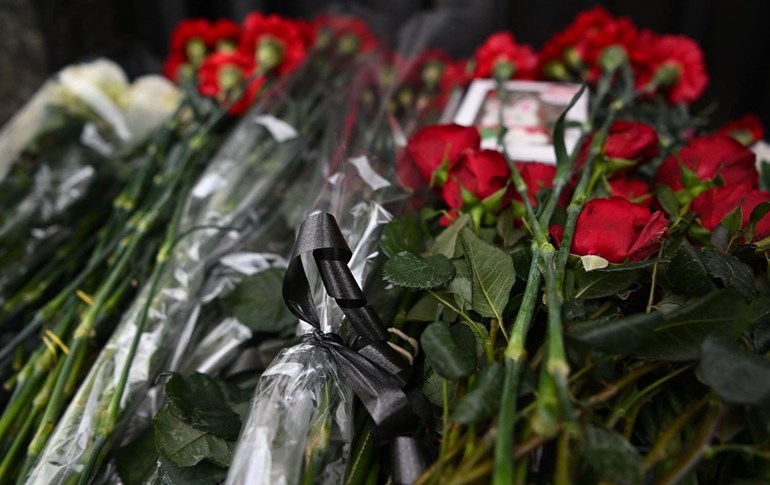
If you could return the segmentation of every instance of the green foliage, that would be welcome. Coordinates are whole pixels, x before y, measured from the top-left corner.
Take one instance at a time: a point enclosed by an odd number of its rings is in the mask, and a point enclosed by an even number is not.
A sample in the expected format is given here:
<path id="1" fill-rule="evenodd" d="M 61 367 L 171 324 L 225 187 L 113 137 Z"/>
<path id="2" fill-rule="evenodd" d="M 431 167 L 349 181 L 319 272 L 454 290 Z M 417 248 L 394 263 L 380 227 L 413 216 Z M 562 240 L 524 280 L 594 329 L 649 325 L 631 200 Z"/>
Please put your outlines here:
<path id="1" fill-rule="evenodd" d="M 237 284 L 222 300 L 227 309 L 242 323 L 255 332 L 272 333 L 283 335 L 290 334 L 295 328 L 297 321 L 285 305 L 282 295 L 282 284 L 285 270 L 281 268 L 270 268 L 263 271 L 247 277 Z"/>
<path id="2" fill-rule="evenodd" d="M 437 374 L 446 379 L 457 379 L 468 376 L 475 370 L 476 355 L 475 348 L 475 338 L 473 332 L 467 326 L 460 324 L 449 327 L 446 323 L 438 321 L 428 325 L 421 335 L 420 342 L 428 361 Z"/>
<path id="3" fill-rule="evenodd" d="M 468 264 L 472 286 L 472 308 L 484 317 L 498 318 L 502 315 L 510 296 L 510 292 L 515 280 L 513 260 L 508 254 L 481 240 L 470 229 L 466 228 L 461 232 L 461 239 L 465 259 Z"/>
<path id="4" fill-rule="evenodd" d="M 435 255 L 422 258 L 408 252 L 401 252 L 387 261 L 384 268 L 384 278 L 389 282 L 405 288 L 416 289 L 428 289 L 442 287 L 448 284 L 454 276 L 455 268 L 447 258 L 441 255 Z"/>

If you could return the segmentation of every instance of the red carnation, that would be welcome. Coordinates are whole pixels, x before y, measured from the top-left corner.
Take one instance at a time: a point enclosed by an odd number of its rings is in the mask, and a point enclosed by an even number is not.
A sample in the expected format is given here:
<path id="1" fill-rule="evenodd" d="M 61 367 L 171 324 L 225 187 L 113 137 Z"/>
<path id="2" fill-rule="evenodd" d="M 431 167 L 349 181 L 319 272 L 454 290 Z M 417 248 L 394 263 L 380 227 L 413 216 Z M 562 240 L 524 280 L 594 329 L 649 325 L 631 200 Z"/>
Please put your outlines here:
<path id="1" fill-rule="evenodd" d="M 659 210 L 651 214 L 649 209 L 641 205 L 632 203 L 621 196 L 589 200 L 578 217 L 572 244 L 571 253 L 579 255 L 598 255 L 612 263 L 621 263 L 627 260 L 632 262 L 644 260 L 659 249 L 667 233 L 667 220 Z"/>
<path id="2" fill-rule="evenodd" d="M 740 205 L 741 206 L 742 228 L 745 228 L 749 221 L 751 213 L 761 202 L 770 201 L 770 193 L 757 190 L 745 185 L 736 184 L 712 188 L 703 192 L 693 200 L 690 206 L 690 210 L 698 215 L 704 228 L 710 231 L 714 229 L 724 217 Z M 766 215 L 756 224 L 754 240 L 760 240 L 770 236 L 770 215 Z"/>
<path id="3" fill-rule="evenodd" d="M 426 183 L 433 181 L 434 171 L 444 165 L 449 168 L 456 163 L 466 150 L 477 150 L 480 145 L 480 136 L 475 127 L 466 127 L 454 124 L 436 125 L 426 127 L 420 130 L 409 139 L 407 145 L 407 151 Z"/>
<path id="4" fill-rule="evenodd" d="M 228 111 L 232 114 L 239 115 L 246 111 L 264 82 L 264 78 L 260 77 L 251 80 L 244 86 L 248 79 L 255 75 L 254 59 L 239 52 L 228 53 L 216 52 L 207 57 L 198 70 L 199 88 L 200 93 L 206 96 L 214 98 L 224 104 L 234 102 Z M 236 98 L 240 92 L 240 97 Z"/>
<path id="5" fill-rule="evenodd" d="M 620 48 L 627 54 L 636 40 L 637 31 L 631 20 L 625 17 L 615 18 L 602 7 L 596 7 L 579 14 L 566 29 L 549 40 L 542 49 L 539 55 L 543 73 L 546 77 L 558 79 L 569 79 L 568 70 L 584 73 L 590 82 L 594 82 L 599 79 L 604 50 L 612 46 Z"/>
<path id="6" fill-rule="evenodd" d="M 755 114 L 749 113 L 741 117 L 722 126 L 718 131 L 718 133 L 735 139 L 746 146 L 750 146 L 764 138 L 764 130 L 760 120 Z"/>
<path id="7" fill-rule="evenodd" d="M 165 60 L 163 68 L 163 75 L 174 82 L 179 82 L 182 73 L 186 66 L 188 66 L 186 58 L 182 55 L 176 54 L 172 54 Z"/>
<path id="8" fill-rule="evenodd" d="M 358 18 L 352 16 L 323 14 L 312 20 L 311 27 L 318 47 L 325 48 L 332 44 L 337 45 L 337 49 L 340 53 L 348 55 L 367 53 L 374 49 L 378 41 L 365 22 Z"/>
<path id="9" fill-rule="evenodd" d="M 308 46 L 304 23 L 282 18 L 276 15 L 263 16 L 259 13 L 253 13 L 244 18 L 241 51 L 255 60 L 256 66 L 260 73 L 276 72 L 281 75 L 289 73 L 295 69 L 304 61 Z"/>
<path id="10" fill-rule="evenodd" d="M 687 104 L 696 100 L 704 91 L 708 83 L 708 79 L 703 58 L 703 54 L 698 44 L 694 40 L 684 36 L 668 35 L 659 36 L 650 32 L 643 32 L 639 37 L 637 43 L 631 53 L 635 72 L 638 89 L 663 91 L 667 96 L 668 101 L 673 104 L 683 103 Z"/>
<path id="11" fill-rule="evenodd" d="M 481 47 L 477 49 L 474 56 L 476 64 L 473 74 L 474 78 L 500 77 L 506 79 L 514 78 L 519 79 L 533 79 L 538 63 L 538 59 L 531 47 L 517 43 L 510 32 L 498 32 L 490 36 Z"/>
<path id="12" fill-rule="evenodd" d="M 638 204 L 649 207 L 652 200 L 652 196 L 649 191 L 649 185 L 645 182 L 641 180 L 632 178 L 623 178 L 614 179 L 609 181 L 611 196 L 621 197 Z"/>
<path id="13" fill-rule="evenodd" d="M 205 19 L 185 19 L 178 23 L 172 32 L 171 37 L 171 54 L 183 55 L 185 59 L 200 62 L 205 54 L 205 48 L 207 35 L 210 25 L 209 21 Z M 191 57 L 189 52 L 191 43 L 196 43 L 200 44 L 201 50 L 199 59 L 197 53 Z"/>
<path id="14" fill-rule="evenodd" d="M 208 30 L 205 37 L 206 43 L 209 48 L 215 50 L 222 50 L 231 51 L 236 49 L 240 41 L 241 30 L 239 25 L 231 20 L 227 19 L 220 19 L 213 23 Z"/>
<path id="15" fill-rule="evenodd" d="M 742 184 L 756 189 L 758 182 L 758 177 L 755 166 L 755 154 L 750 150 L 731 138 L 720 135 L 713 135 L 694 138 L 676 154 L 666 158 L 659 168 L 656 177 L 656 183 L 667 185 L 675 191 L 684 190 L 683 175 L 680 163 L 695 174 L 700 181 L 711 181 L 719 176 L 725 184 Z"/>

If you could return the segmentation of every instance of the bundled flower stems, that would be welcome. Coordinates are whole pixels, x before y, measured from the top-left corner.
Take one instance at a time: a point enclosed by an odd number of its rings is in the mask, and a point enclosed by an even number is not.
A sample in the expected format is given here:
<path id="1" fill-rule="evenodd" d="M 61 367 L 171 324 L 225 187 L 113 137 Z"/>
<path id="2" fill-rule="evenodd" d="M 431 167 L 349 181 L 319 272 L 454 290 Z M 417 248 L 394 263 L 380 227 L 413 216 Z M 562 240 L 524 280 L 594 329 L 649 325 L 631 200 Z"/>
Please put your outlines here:
<path id="1" fill-rule="evenodd" d="M 587 10 L 536 52 L 509 32 L 494 33 L 469 59 L 457 61 L 413 38 L 393 51 L 356 18 L 325 14 L 309 22 L 253 12 L 241 23 L 190 19 L 175 28 L 163 74 L 129 82 L 118 66 L 103 60 L 62 70 L 0 133 L 0 305 L 0 377 L 0 483 L 421 483 L 727 483 L 770 479 L 769 249 L 770 245 L 770 173 L 762 159 L 764 130 L 752 114 L 718 128 L 690 110 L 709 80 L 697 43 L 683 36 L 653 33 L 595 7 Z M 465 111 L 481 85 L 487 88 L 475 111 Z"/>

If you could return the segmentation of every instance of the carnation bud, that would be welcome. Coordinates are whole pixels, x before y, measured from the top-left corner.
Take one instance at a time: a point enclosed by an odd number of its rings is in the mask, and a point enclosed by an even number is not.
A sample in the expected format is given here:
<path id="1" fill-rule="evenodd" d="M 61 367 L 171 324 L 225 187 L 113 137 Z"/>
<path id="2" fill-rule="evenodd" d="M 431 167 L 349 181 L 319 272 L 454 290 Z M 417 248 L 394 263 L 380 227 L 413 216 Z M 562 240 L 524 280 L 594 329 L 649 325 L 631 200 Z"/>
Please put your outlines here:
<path id="1" fill-rule="evenodd" d="M 425 66 L 422 71 L 422 79 L 427 88 L 431 89 L 437 85 L 440 80 L 444 70 L 444 64 L 439 61 L 429 61 Z"/>
<path id="2" fill-rule="evenodd" d="M 217 41 L 216 46 L 216 50 L 220 52 L 229 54 L 235 52 L 237 45 L 234 41 L 227 39 Z"/>
<path id="3" fill-rule="evenodd" d="M 513 78 L 516 68 L 514 64 L 509 61 L 505 60 L 501 60 L 496 62 L 492 73 L 494 78 L 498 80 L 507 80 Z"/>
<path id="4" fill-rule="evenodd" d="M 217 78 L 220 89 L 224 93 L 228 92 L 236 88 L 240 87 L 243 78 L 240 70 L 231 66 L 226 66 L 219 69 L 217 73 Z"/>
<path id="5" fill-rule="evenodd" d="M 614 72 L 624 64 L 627 60 L 627 55 L 625 51 L 621 46 L 613 45 L 602 50 L 599 59 L 599 64 L 604 72 Z"/>
<path id="6" fill-rule="evenodd" d="M 566 67 L 562 62 L 553 60 L 548 62 L 543 70 L 548 78 L 561 81 L 566 81 L 570 79 L 569 73 Z"/>
<path id="7" fill-rule="evenodd" d="M 564 54 L 564 58 L 566 62 L 567 66 L 576 71 L 580 70 L 583 64 L 582 56 L 578 50 L 573 46 L 572 46 L 565 49 Z"/>
<path id="8" fill-rule="evenodd" d="M 202 62 L 206 55 L 206 47 L 203 41 L 199 38 L 195 38 L 186 43 L 185 49 L 187 56 L 190 61 L 194 66 L 198 66 Z"/>
<path id="9" fill-rule="evenodd" d="M 406 86 L 399 90 L 397 97 L 399 102 L 402 106 L 409 107 L 413 105 L 414 101 L 414 93 L 410 87 Z"/>
<path id="10" fill-rule="evenodd" d="M 670 86 L 676 84 L 679 80 L 681 68 L 674 64 L 665 64 L 658 68 L 652 81 L 657 86 Z"/>
<path id="11" fill-rule="evenodd" d="M 358 50 L 360 42 L 358 36 L 352 33 L 346 33 L 339 40 L 337 48 L 339 53 L 345 55 L 350 55 L 355 54 Z"/>
<path id="12" fill-rule="evenodd" d="M 317 48 L 323 49 L 327 47 L 331 44 L 333 37 L 331 30 L 327 28 L 322 28 L 317 31 L 316 39 L 315 44 Z"/>
<path id="13" fill-rule="evenodd" d="M 259 41 L 256 52 L 256 57 L 258 68 L 263 72 L 269 72 L 278 66 L 282 62 L 284 45 L 272 36 L 266 35 Z"/>

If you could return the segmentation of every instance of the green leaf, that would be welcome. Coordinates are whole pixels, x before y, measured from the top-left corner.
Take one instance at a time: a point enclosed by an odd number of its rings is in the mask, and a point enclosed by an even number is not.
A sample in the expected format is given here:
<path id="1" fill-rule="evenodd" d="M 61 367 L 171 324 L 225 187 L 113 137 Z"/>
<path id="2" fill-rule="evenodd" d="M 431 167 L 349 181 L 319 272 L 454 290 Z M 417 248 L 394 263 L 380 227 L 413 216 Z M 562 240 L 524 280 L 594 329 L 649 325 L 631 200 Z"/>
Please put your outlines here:
<path id="1" fill-rule="evenodd" d="M 211 433 L 230 441 L 236 441 L 241 425 L 241 418 L 232 410 L 231 406 L 240 401 L 244 400 L 243 394 L 237 387 L 204 374 L 195 373 L 186 378 L 174 373 L 165 386 L 165 390 L 170 402 L 178 412 L 180 416 L 185 418 L 195 429 Z"/>
<path id="2" fill-rule="evenodd" d="M 422 228 L 419 220 L 414 214 L 393 219 L 384 229 L 380 243 L 380 248 L 385 255 L 390 258 L 402 252 L 410 252 L 416 254 L 420 253 L 423 236 Z"/>
<path id="3" fill-rule="evenodd" d="M 754 277 L 754 273 L 750 266 L 742 262 L 733 255 L 717 252 L 702 252 L 698 254 L 705 267 L 711 277 L 721 280 L 725 287 L 733 289 L 745 297 L 749 299 L 753 298 L 756 294 L 756 290 L 753 285 Z"/>
<path id="4" fill-rule="evenodd" d="M 282 293 L 282 284 L 285 270 L 281 268 L 270 268 L 266 270 L 244 278 L 235 288 L 222 299 L 226 307 L 240 322 L 256 332 L 283 334 L 293 331 L 296 326 L 297 318 L 290 313 L 283 300 Z"/>
<path id="5" fill-rule="evenodd" d="M 706 338 L 701 347 L 701 356 L 699 364 L 699 374 L 702 381 L 711 388 L 723 399 L 727 402 L 735 404 L 758 404 L 770 398 L 770 362 L 755 354 L 750 353 L 734 343 L 726 340 L 721 336 L 713 334 Z"/>
<path id="6" fill-rule="evenodd" d="M 588 320 L 574 325 L 570 328 L 569 336 L 575 339 L 605 352 L 611 353 L 628 354 L 641 344 L 645 339 L 649 337 L 657 326 L 663 322 L 665 316 L 659 312 L 643 313 L 630 315 L 622 318 L 597 320 Z"/>
<path id="7" fill-rule="evenodd" d="M 749 221 L 745 230 L 745 238 L 747 242 L 751 242 L 753 238 L 755 229 L 758 222 L 766 216 L 770 210 L 770 201 L 764 201 L 757 205 L 752 211 L 749 218 Z"/>
<path id="8" fill-rule="evenodd" d="M 481 240 L 470 229 L 466 228 L 461 232 L 461 240 L 463 247 L 464 255 L 469 267 L 472 286 L 472 299 L 471 303 L 474 310 L 484 317 L 500 318 L 509 299 L 511 289 L 515 281 L 515 274 L 513 264 L 513 260 L 508 254 Z"/>
<path id="9" fill-rule="evenodd" d="M 227 468 L 223 468 L 206 461 L 201 462 L 194 466 L 188 467 L 180 467 L 169 460 L 161 457 L 159 461 L 159 470 L 158 480 L 153 483 L 158 483 L 162 485 L 216 485 L 224 482 L 228 472 Z"/>
<path id="10" fill-rule="evenodd" d="M 701 344 L 709 333 L 716 332 L 732 339 L 738 338 L 751 324 L 751 316 L 748 304 L 742 297 L 728 290 L 719 290 L 704 296 L 668 314 L 656 312 L 629 315 L 621 318 L 582 322 L 571 327 L 569 333 L 570 337 L 604 351 L 661 360 L 678 361 L 694 360 L 698 358 Z"/>
<path id="11" fill-rule="evenodd" d="M 752 320 L 754 325 L 758 325 L 770 323 L 770 294 L 763 294 L 752 300 L 751 304 Z"/>
<path id="12" fill-rule="evenodd" d="M 421 389 L 425 396 L 434 406 L 443 407 L 443 388 L 444 382 L 448 382 L 449 400 L 449 409 L 453 409 L 455 404 L 455 400 L 457 385 L 457 381 L 453 380 L 447 381 L 441 377 L 430 365 L 426 365 L 425 379 Z"/>
<path id="13" fill-rule="evenodd" d="M 497 361 L 480 371 L 473 387 L 457 404 L 453 413 L 452 419 L 463 424 L 475 423 L 492 417 L 499 408 L 504 376 L 505 374 L 503 366 Z"/>
<path id="14" fill-rule="evenodd" d="M 428 289 L 441 287 L 447 285 L 455 275 L 455 267 L 447 258 L 441 255 L 435 255 L 425 258 L 421 258 L 409 252 L 402 252 L 388 260 L 384 267 L 384 276 L 385 280 L 398 286 L 413 289 Z"/>
<path id="15" fill-rule="evenodd" d="M 635 351 L 635 355 L 662 360 L 679 361 L 696 360 L 700 352 L 700 346 L 708 334 L 715 332 L 722 334 L 731 339 L 737 339 L 751 324 L 751 315 L 748 303 L 740 295 L 728 290 L 721 290 L 706 295 L 683 307 L 667 315 L 665 319 Z"/>
<path id="16" fill-rule="evenodd" d="M 438 305 L 438 301 L 430 294 L 426 294 L 416 302 L 409 310 L 406 316 L 406 321 L 429 322 L 436 320 Z"/>
<path id="17" fill-rule="evenodd" d="M 427 359 L 433 369 L 442 377 L 446 379 L 458 379 L 469 375 L 475 368 L 475 338 L 472 330 L 463 325 L 455 325 L 450 329 L 445 322 L 436 322 L 427 326 L 420 338 L 420 342 L 424 350 Z"/>
<path id="18" fill-rule="evenodd" d="M 462 215 L 451 225 L 442 231 L 436 238 L 431 250 L 432 254 L 440 254 L 450 259 L 458 257 L 460 248 L 457 243 L 459 235 L 462 229 L 471 225 L 471 217 L 468 213 Z"/>
<path id="19" fill-rule="evenodd" d="M 150 482 L 157 469 L 159 454 L 155 447 L 154 433 L 152 427 L 145 430 L 133 441 L 127 445 L 117 450 L 115 454 L 116 470 L 121 480 L 124 485 L 143 485 Z"/>
<path id="20" fill-rule="evenodd" d="M 571 161 L 566 147 L 565 136 L 565 128 L 567 114 L 582 96 L 586 90 L 587 84 L 584 83 L 570 101 L 568 105 L 559 117 L 554 127 L 553 139 L 554 149 L 556 157 L 556 163 L 560 170 L 566 170 L 571 168 Z"/>
<path id="21" fill-rule="evenodd" d="M 716 287 L 710 279 L 707 271 L 701 260 L 698 256 L 699 252 L 694 249 L 687 241 L 683 241 L 672 258 L 671 262 L 667 269 L 666 277 L 670 285 L 676 290 L 687 295 L 701 295 L 716 290 Z"/>
<path id="22" fill-rule="evenodd" d="M 595 426 L 587 425 L 584 430 L 581 446 L 581 454 L 585 459 L 599 474 L 601 480 L 615 482 L 621 484 L 642 484 L 642 459 L 636 448 L 620 435 L 609 430 Z"/>
<path id="23" fill-rule="evenodd" d="M 679 218 L 679 206 L 675 195 L 671 188 L 666 185 L 658 184 L 655 188 L 655 194 L 656 198 L 665 212 L 669 217 L 671 219 L 675 220 Z"/>
<path id="24" fill-rule="evenodd" d="M 591 299 L 608 297 L 627 289 L 637 281 L 645 268 L 652 265 L 655 261 L 650 260 L 637 263 L 611 265 L 606 268 L 594 270 L 589 272 L 584 270 L 582 267 L 575 271 L 575 281 L 576 285 L 575 298 Z"/>
<path id="25" fill-rule="evenodd" d="M 723 252 L 728 250 L 731 241 L 741 226 L 742 220 L 741 205 L 740 205 L 728 213 L 712 231 L 711 238 L 711 242 L 716 249 Z"/>
<path id="26" fill-rule="evenodd" d="M 204 460 L 208 460 L 220 466 L 228 466 L 230 462 L 234 443 L 225 440 L 208 432 L 197 429 L 193 427 L 176 413 L 172 405 L 167 404 L 157 413 L 154 419 L 155 439 L 156 447 L 161 454 L 178 466 L 185 467 L 193 466 Z"/>

